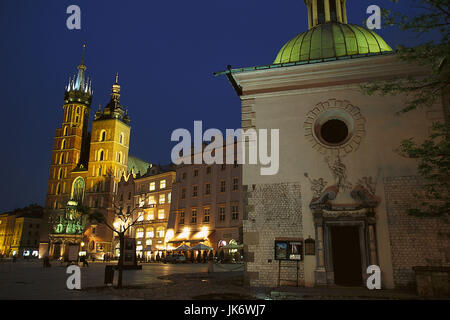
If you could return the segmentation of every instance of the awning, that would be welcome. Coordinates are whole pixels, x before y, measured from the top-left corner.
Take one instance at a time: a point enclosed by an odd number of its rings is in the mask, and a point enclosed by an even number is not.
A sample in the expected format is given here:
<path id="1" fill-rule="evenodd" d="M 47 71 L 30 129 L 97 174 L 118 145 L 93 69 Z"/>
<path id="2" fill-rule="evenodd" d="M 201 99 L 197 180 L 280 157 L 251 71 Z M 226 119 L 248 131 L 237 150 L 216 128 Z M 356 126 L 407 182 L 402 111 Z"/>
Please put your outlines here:
<path id="1" fill-rule="evenodd" d="M 205 232 L 201 231 L 195 232 L 189 232 L 191 233 L 187 234 L 184 232 L 179 232 L 174 235 L 174 237 L 167 243 L 171 243 L 192 242 L 200 242 L 208 240 L 209 237 L 216 231 L 213 230 Z"/>

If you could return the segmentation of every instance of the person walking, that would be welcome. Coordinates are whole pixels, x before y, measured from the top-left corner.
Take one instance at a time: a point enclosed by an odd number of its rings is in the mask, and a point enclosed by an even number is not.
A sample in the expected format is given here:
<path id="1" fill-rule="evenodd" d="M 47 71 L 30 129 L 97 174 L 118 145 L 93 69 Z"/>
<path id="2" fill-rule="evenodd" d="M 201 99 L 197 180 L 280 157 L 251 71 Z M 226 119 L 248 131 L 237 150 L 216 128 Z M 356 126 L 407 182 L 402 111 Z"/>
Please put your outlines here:
<path id="1" fill-rule="evenodd" d="M 81 266 L 86 267 L 84 266 L 89 267 L 88 260 L 87 262 L 86 256 L 82 256 L 82 259 L 83 265 Z"/>

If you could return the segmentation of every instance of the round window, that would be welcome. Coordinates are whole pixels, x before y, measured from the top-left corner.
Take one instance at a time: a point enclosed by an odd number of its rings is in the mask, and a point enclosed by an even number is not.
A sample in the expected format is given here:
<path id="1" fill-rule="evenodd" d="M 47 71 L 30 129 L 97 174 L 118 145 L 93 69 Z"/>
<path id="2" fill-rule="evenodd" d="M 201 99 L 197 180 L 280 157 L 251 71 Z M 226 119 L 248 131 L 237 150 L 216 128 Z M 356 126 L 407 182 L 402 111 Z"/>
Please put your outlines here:
<path id="1" fill-rule="evenodd" d="M 317 139 L 322 145 L 333 147 L 338 147 L 347 143 L 351 138 L 353 134 L 354 130 L 354 122 L 350 114 L 341 110 L 333 109 L 329 109 L 317 117 L 314 126 L 314 132 Z"/>
<path id="2" fill-rule="evenodd" d="M 320 136 L 324 142 L 330 144 L 335 145 L 343 143 L 347 140 L 349 134 L 349 130 L 347 125 L 344 121 L 337 119 L 330 119 L 321 125 L 320 130 Z"/>

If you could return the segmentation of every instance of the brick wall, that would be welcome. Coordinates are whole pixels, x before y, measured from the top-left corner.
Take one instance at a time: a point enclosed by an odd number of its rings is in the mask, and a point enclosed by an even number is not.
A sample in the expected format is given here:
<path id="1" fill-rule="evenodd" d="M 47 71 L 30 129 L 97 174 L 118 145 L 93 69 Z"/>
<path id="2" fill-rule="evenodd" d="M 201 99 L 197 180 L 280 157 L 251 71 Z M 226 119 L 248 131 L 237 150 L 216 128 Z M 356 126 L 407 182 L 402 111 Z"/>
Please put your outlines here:
<path id="1" fill-rule="evenodd" d="M 407 214 L 406 210 L 418 202 L 415 194 L 419 194 L 423 188 L 423 181 L 419 177 L 411 176 L 406 177 L 390 177 L 384 179 L 384 185 L 390 237 L 393 268 L 394 272 L 394 280 L 396 287 L 406 287 L 413 288 L 415 285 L 415 274 L 411 267 L 418 266 L 433 266 L 437 265 L 450 266 L 450 224 L 446 223 L 441 219 L 437 218 L 430 218 L 414 217 Z"/>
<path id="2" fill-rule="evenodd" d="M 251 286 L 278 286 L 279 264 L 274 258 L 274 242 L 276 237 L 289 237 L 302 238 L 301 193 L 299 183 L 278 183 L 276 184 L 263 184 L 244 187 L 244 219 L 243 223 L 244 251 L 246 266 L 245 270 L 246 280 Z M 282 265 L 289 266 L 281 269 L 281 279 L 294 280 L 294 286 L 297 279 L 296 262 L 284 261 Z M 304 273 L 303 262 L 299 262 L 299 272 L 298 270 L 299 285 L 304 285 Z"/>

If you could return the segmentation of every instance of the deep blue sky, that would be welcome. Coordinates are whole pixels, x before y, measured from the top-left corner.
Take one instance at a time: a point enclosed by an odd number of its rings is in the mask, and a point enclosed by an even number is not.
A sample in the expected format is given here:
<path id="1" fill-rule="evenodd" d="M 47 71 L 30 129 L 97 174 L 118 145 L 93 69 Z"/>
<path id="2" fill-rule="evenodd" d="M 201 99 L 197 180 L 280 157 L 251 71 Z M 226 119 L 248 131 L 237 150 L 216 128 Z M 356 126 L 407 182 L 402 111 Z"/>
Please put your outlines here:
<path id="1" fill-rule="evenodd" d="M 82 42 L 87 41 L 86 63 L 87 72 L 93 79 L 94 94 L 91 118 L 100 104 L 106 105 L 115 73 L 119 71 L 122 88 L 121 103 L 128 107 L 132 125 L 131 154 L 154 163 L 169 163 L 171 146 L 170 135 L 173 130 L 180 127 L 192 130 L 194 120 L 203 120 L 204 128 L 238 128 L 240 124 L 240 102 L 225 77 L 213 78 L 213 72 L 222 70 L 230 63 L 234 68 L 270 64 L 283 44 L 297 34 L 307 29 L 306 7 L 303 0 L 238 0 L 146 1 L 91 0 L 87 1 L 43 0 L 0 0 L 0 27 L 2 38 L 0 43 L 1 71 L 0 77 L 2 124 L 0 129 L 2 140 L 0 203 L 0 212 L 35 203 L 44 204 L 54 132 L 61 124 L 64 88 L 69 77 L 75 73 L 80 60 Z M 373 3 L 407 12 L 412 1 L 404 0 L 392 5 L 388 0 L 348 0 L 349 23 L 362 24 L 366 16 L 366 8 Z M 422 41 L 413 34 L 406 34 L 384 25 L 378 33 L 394 48 L 399 44 L 412 45 Z M 67 30 L 66 25 L 66 7 L 74 3 L 81 7 L 81 30 Z"/>

